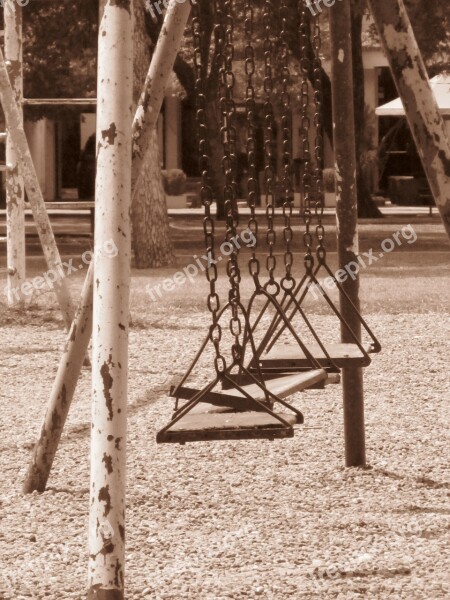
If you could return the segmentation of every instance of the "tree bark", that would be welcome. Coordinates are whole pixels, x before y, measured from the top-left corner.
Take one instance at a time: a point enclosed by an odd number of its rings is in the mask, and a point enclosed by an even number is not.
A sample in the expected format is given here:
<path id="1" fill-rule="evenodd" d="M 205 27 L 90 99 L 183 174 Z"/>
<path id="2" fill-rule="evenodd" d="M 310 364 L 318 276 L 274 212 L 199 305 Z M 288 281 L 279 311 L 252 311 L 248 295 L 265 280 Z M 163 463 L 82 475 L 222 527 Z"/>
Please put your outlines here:
<path id="1" fill-rule="evenodd" d="M 210 184 L 216 201 L 217 209 L 216 219 L 220 220 L 225 220 L 224 195 L 225 176 L 222 168 L 223 152 L 223 145 L 219 133 L 221 127 L 218 103 L 214 94 L 207 102 L 205 114 L 209 132 L 211 132 L 208 142 L 210 155 L 210 170 L 209 168 Z"/>
<path id="2" fill-rule="evenodd" d="M 364 145 L 365 111 L 365 85 L 363 59 L 362 36 L 362 27 L 363 9 L 365 5 L 365 0 L 352 0 L 352 36 L 354 92 L 355 123 L 357 156 L 357 185 L 358 207 L 358 217 L 363 218 L 381 218 L 383 215 L 379 209 L 372 200 L 370 191 L 363 173 L 361 159 L 366 149 Z"/>
<path id="3" fill-rule="evenodd" d="M 137 269 L 154 268 L 170 265 L 174 261 L 173 250 L 170 235 L 169 221 L 160 165 L 159 147 L 156 129 L 152 136 L 152 143 L 144 165 L 139 188 L 133 200 L 132 211 L 133 246 L 135 265 Z M 144 0 L 135 0 L 135 15 L 134 38 L 135 49 L 134 70 L 134 100 L 137 104 L 142 89 L 151 56 L 150 47 L 145 25 L 145 15 Z"/>

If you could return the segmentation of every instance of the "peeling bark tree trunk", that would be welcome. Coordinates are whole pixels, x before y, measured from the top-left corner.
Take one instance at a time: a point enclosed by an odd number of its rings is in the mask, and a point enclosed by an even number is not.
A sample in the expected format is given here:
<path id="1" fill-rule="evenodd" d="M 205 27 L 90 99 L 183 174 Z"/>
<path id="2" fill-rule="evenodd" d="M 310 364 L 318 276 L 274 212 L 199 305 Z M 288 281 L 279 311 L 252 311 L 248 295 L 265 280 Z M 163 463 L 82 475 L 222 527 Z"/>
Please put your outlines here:
<path id="1" fill-rule="evenodd" d="M 132 213 L 133 246 L 136 268 L 141 269 L 167 266 L 173 262 L 173 250 L 170 236 L 169 221 L 160 165 L 159 147 L 156 128 L 152 135 L 151 145 L 144 164 L 138 190 L 133 198 Z M 135 0 L 135 14 L 134 37 L 135 50 L 134 67 L 134 101 L 136 105 L 140 96 L 150 60 L 149 40 L 146 32 L 143 0 Z"/>
<path id="2" fill-rule="evenodd" d="M 354 90 L 355 124 L 357 158 L 362 157 L 365 150 L 364 143 L 365 113 L 365 88 L 362 40 L 362 25 L 363 9 L 365 5 L 365 1 L 357 0 L 352 0 L 352 46 Z M 358 217 L 363 218 L 381 218 L 383 215 L 373 201 L 364 176 L 360 158 L 357 161 L 357 185 L 358 207 Z"/>

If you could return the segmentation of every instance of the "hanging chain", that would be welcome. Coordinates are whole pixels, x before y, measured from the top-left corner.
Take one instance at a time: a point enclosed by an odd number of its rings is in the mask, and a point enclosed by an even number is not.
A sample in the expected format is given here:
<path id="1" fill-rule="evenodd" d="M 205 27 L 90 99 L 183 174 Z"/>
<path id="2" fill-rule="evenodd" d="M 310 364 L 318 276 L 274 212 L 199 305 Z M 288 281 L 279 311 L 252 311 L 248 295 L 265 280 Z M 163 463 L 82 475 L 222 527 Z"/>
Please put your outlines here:
<path id="1" fill-rule="evenodd" d="M 308 78 L 311 65 L 308 52 L 308 47 L 310 36 L 310 21 L 307 8 L 304 0 L 299 0 L 300 24 L 299 34 L 300 38 L 301 56 L 301 73 L 302 77 L 300 101 L 301 107 L 301 128 L 303 167 L 302 184 L 304 197 L 303 216 L 305 228 L 304 237 L 304 243 L 306 250 L 304 261 L 306 272 L 311 273 L 314 264 L 314 260 L 312 254 L 312 248 L 313 240 L 311 232 L 312 203 L 311 198 L 312 193 L 311 186 L 311 157 L 309 135 L 310 129 L 309 106 L 309 85 Z"/>
<path id="2" fill-rule="evenodd" d="M 214 346 L 216 354 L 215 365 L 217 373 L 225 371 L 225 361 L 220 352 L 220 344 L 222 336 L 222 330 L 218 320 L 218 314 L 220 307 L 220 301 L 216 289 L 218 275 L 215 257 L 215 226 L 211 211 L 213 200 L 213 192 L 210 184 L 209 175 L 210 169 L 208 139 L 209 133 L 206 118 L 206 102 L 205 87 L 206 67 L 203 63 L 202 33 L 199 4 L 199 0 L 191 0 L 192 10 L 192 33 L 194 49 L 195 90 L 196 94 L 196 119 L 198 140 L 199 162 L 202 182 L 201 187 L 201 199 L 205 215 L 203 221 L 204 238 L 208 263 L 205 269 L 206 277 L 210 287 L 207 303 L 208 308 L 212 316 L 212 324 L 210 328 L 210 339 Z"/>
<path id="3" fill-rule="evenodd" d="M 236 128 L 235 124 L 236 108 L 233 96 L 235 81 L 235 76 L 233 71 L 234 49 L 234 35 L 233 0 L 219 0 L 217 4 L 218 22 L 216 29 L 216 39 L 217 57 L 219 69 L 219 102 L 221 117 L 221 136 L 224 152 L 222 164 L 225 177 L 224 192 L 224 202 L 226 217 L 226 240 L 229 244 L 231 249 L 227 266 L 227 272 L 230 284 L 229 299 L 232 315 L 229 326 L 234 342 L 232 349 L 233 362 L 238 365 L 244 356 L 241 342 L 242 324 L 239 315 L 241 274 L 238 261 L 239 249 L 235 243 L 238 223 L 236 169 L 237 164 L 236 153 Z"/>
<path id="4" fill-rule="evenodd" d="M 246 97 L 247 139 L 246 149 L 247 151 L 248 175 L 248 206 L 250 210 L 250 218 L 248 222 L 248 228 L 254 236 L 255 242 L 252 248 L 251 258 L 249 262 L 249 271 L 255 283 L 256 288 L 259 288 L 260 264 L 256 254 L 258 239 L 258 224 L 256 216 L 256 202 L 258 191 L 258 186 L 256 160 L 256 108 L 254 82 L 253 79 L 256 71 L 255 60 L 255 53 L 253 44 L 254 24 L 254 9 L 252 0 L 247 0 L 244 11 L 245 53 L 245 72 L 247 80 Z"/>
<path id="5" fill-rule="evenodd" d="M 321 46 L 321 39 L 320 18 L 318 14 L 314 19 L 314 28 L 313 43 L 314 57 L 313 62 L 315 111 L 314 122 L 316 130 L 315 149 L 315 155 L 316 165 L 314 173 L 316 190 L 315 213 L 317 221 L 316 234 L 318 241 L 317 255 L 320 261 L 325 259 L 326 253 L 324 245 L 325 231 L 323 224 L 324 198 L 323 177 L 324 144 L 323 121 L 323 96 L 322 65 L 320 56 Z"/>
<path id="6" fill-rule="evenodd" d="M 284 228 L 283 233 L 285 244 L 285 252 L 284 256 L 285 268 L 285 275 L 281 282 L 281 286 L 284 291 L 292 290 L 295 285 L 294 279 L 292 276 L 293 256 L 292 249 L 293 231 L 291 223 L 293 208 L 292 159 L 292 143 L 291 128 L 292 124 L 291 105 L 291 98 L 289 89 L 290 83 L 288 29 L 289 11 L 286 0 L 281 0 L 280 10 L 281 26 L 281 68 L 282 90 L 281 94 L 282 112 L 281 122 L 282 130 L 282 144 L 283 176 L 282 181 L 284 198 L 283 199 Z"/>
<path id="7" fill-rule="evenodd" d="M 267 215 L 267 234 L 266 239 L 268 247 L 268 255 L 266 259 L 266 265 L 269 275 L 269 279 L 266 285 L 266 290 L 275 290 L 275 294 L 279 292 L 279 287 L 275 280 L 276 258 L 274 252 L 274 248 L 276 240 L 276 235 L 274 221 L 275 217 L 274 194 L 274 186 L 275 176 L 273 162 L 274 120 L 274 111 L 272 102 L 273 84 L 273 79 L 272 56 L 273 47 L 271 36 L 273 17 L 273 8 L 271 0 L 265 0 L 263 9 L 264 39 L 264 62 L 265 66 L 264 81 L 264 91 L 266 95 L 264 106 L 264 137 L 265 175 L 266 217 Z"/>

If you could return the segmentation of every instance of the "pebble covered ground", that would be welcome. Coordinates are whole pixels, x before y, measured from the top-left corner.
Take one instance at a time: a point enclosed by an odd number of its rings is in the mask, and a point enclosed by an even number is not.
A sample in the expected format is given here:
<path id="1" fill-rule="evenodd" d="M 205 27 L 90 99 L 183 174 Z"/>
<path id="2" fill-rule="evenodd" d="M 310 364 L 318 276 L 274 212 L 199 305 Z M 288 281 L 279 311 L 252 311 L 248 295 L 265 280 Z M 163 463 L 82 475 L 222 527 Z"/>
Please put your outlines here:
<path id="1" fill-rule="evenodd" d="M 295 395 L 294 402 L 305 414 L 305 424 L 292 440 L 156 446 L 155 434 L 168 420 L 172 406 L 165 393 L 167 376 L 183 372 L 204 334 L 204 313 L 198 312 L 188 316 L 174 314 L 161 328 L 135 329 L 131 331 L 127 539 L 127 599 L 181 600 L 361 598 L 450 599 L 450 558 L 449 395 L 450 317 L 442 314 L 375 315 L 369 320 L 383 343 L 383 352 L 375 357 L 365 377 L 368 469 L 344 469 L 341 386 Z M 0 352 L 0 451 L 0 598 L 4 600 L 84 598 L 86 589 L 89 464 L 90 372 L 83 373 L 46 494 L 25 496 L 20 492 L 32 445 L 37 436 L 64 339 L 63 332 L 50 323 L 4 327 Z"/>

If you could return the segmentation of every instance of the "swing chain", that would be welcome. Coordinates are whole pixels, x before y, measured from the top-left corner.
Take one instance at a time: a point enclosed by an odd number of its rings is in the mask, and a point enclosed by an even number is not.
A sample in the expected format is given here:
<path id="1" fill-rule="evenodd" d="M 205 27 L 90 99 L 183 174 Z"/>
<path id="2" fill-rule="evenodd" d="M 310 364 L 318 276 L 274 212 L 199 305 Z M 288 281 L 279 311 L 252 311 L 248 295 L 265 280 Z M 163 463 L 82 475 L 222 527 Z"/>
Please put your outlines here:
<path id="1" fill-rule="evenodd" d="M 239 317 L 240 291 L 241 274 L 238 259 L 239 251 L 237 246 L 234 242 L 237 236 L 238 216 L 237 208 L 236 157 L 236 129 L 235 124 L 236 108 L 233 96 L 235 77 L 233 70 L 234 50 L 233 37 L 234 33 L 233 0 L 219 0 L 218 7 L 219 22 L 216 30 L 219 67 L 219 103 L 222 123 L 221 130 L 221 135 L 224 152 L 222 164 L 225 177 L 224 192 L 224 202 L 226 217 L 226 240 L 232 249 L 227 266 L 227 272 L 230 283 L 229 299 L 232 315 L 229 325 L 231 335 L 235 338 L 232 348 L 233 364 L 239 364 L 242 358 L 243 350 L 240 338 L 242 331 L 242 324 Z"/>
<path id="2" fill-rule="evenodd" d="M 283 177 L 282 181 L 284 196 L 283 208 L 284 224 L 283 234 L 286 248 L 284 256 L 285 268 L 285 275 L 281 283 L 282 289 L 286 291 L 293 289 L 295 282 L 292 276 L 293 256 L 291 245 L 293 238 L 293 231 L 291 223 L 293 211 L 293 204 L 292 193 L 293 189 L 292 180 L 292 156 L 291 149 L 292 145 L 291 128 L 291 98 L 289 90 L 290 81 L 289 58 L 288 31 L 288 24 L 289 12 L 286 0 L 282 0 L 280 8 L 281 26 L 281 68 L 282 90 L 281 94 L 282 112 L 281 122 L 282 128 L 282 143 Z"/>
<path id="3" fill-rule="evenodd" d="M 208 259 L 208 263 L 205 269 L 206 276 L 210 289 L 207 301 L 207 306 L 212 316 L 212 323 L 209 333 L 210 339 L 214 346 L 216 353 L 216 366 L 224 361 L 220 354 L 220 343 L 222 336 L 222 330 L 218 320 L 218 314 L 220 307 L 220 302 L 216 287 L 218 276 L 215 258 L 215 226 L 211 211 L 213 200 L 213 193 L 209 178 L 209 171 L 210 167 L 209 158 L 208 131 L 206 119 L 206 101 L 204 80 L 205 70 L 203 62 L 201 26 L 200 12 L 198 0 L 191 0 L 193 15 L 191 27 L 194 47 L 194 60 L 196 103 L 196 119 L 198 140 L 199 162 L 201 174 L 201 200 L 204 210 L 203 228 L 206 252 Z"/>
<path id="4" fill-rule="evenodd" d="M 275 217 L 274 194 L 274 186 L 275 176 L 273 162 L 274 118 L 274 111 L 272 102 L 273 84 L 273 78 L 272 57 L 273 45 L 271 37 L 273 8 L 271 0 L 265 0 L 263 9 L 264 41 L 263 45 L 265 70 L 264 77 L 264 91 L 266 95 L 264 106 L 264 128 L 265 186 L 267 227 L 266 241 L 268 248 L 268 254 L 266 260 L 266 267 L 269 274 L 269 279 L 265 286 L 267 291 L 276 295 L 279 293 L 279 286 L 275 280 L 276 258 L 274 252 L 274 248 L 276 240 L 276 234 L 274 224 Z"/>
<path id="5" fill-rule="evenodd" d="M 251 258 L 249 262 L 249 271 L 258 289 L 260 286 L 259 280 L 260 268 L 260 264 L 256 254 L 258 235 L 258 224 L 256 216 L 256 201 L 258 190 L 257 172 L 256 163 L 256 127 L 255 123 L 256 115 L 256 111 L 255 92 L 253 78 L 256 72 L 255 59 L 255 53 L 253 44 L 254 24 L 254 10 L 252 1 L 247 0 L 244 11 L 245 53 L 245 73 L 247 78 L 246 99 L 247 137 L 248 187 L 248 206 L 250 210 L 250 218 L 248 222 L 248 228 L 252 233 L 255 240 L 252 250 Z"/>
<path id="6" fill-rule="evenodd" d="M 310 230 L 312 214 L 311 199 L 311 156 L 309 136 L 310 129 L 309 104 L 309 83 L 308 78 L 311 65 L 308 50 L 308 46 L 310 34 L 310 21 L 306 5 L 304 0 L 299 0 L 299 6 L 300 20 L 299 31 L 301 54 L 301 73 L 302 77 L 300 98 L 301 114 L 301 130 L 303 165 L 302 183 L 304 196 L 303 211 L 302 211 L 305 228 L 304 237 L 304 244 L 306 249 L 306 253 L 304 259 L 305 269 L 307 273 L 311 273 L 313 268 L 314 262 L 312 251 L 313 238 Z"/>
<path id="7" fill-rule="evenodd" d="M 324 205 L 323 174 L 324 146 L 323 119 L 323 94 L 322 71 L 322 64 L 320 56 L 321 46 L 321 38 L 320 17 L 317 15 L 314 19 L 313 49 L 314 53 L 313 65 L 314 81 L 314 93 L 315 109 L 314 122 L 316 131 L 315 148 L 315 154 L 316 164 L 314 173 L 316 190 L 315 213 L 317 222 L 316 231 L 318 242 L 317 254 L 319 261 L 325 260 L 326 253 L 324 244 L 325 230 L 322 221 L 323 217 Z"/>

